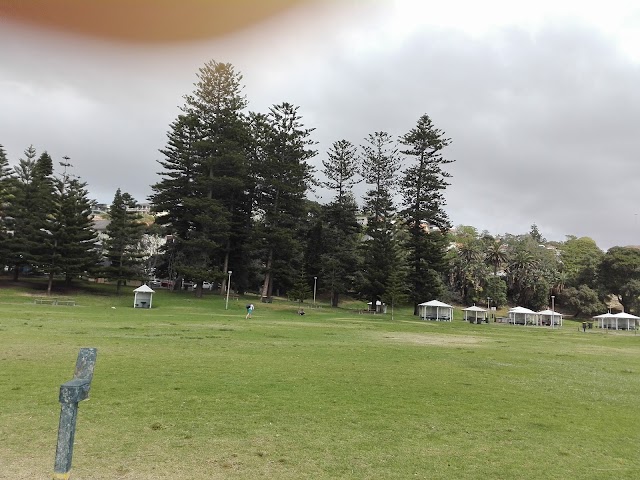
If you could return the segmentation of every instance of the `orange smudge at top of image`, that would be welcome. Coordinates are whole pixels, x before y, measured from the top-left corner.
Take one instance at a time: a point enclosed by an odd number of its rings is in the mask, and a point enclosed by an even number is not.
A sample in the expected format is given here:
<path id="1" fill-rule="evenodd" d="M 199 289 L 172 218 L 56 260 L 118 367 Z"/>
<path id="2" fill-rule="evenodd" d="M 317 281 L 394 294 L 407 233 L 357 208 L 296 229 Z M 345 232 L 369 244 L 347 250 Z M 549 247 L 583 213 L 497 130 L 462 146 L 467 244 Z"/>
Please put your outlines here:
<path id="1" fill-rule="evenodd" d="M 309 0 L 110 0 L 0 0 L 0 16 L 12 20 L 47 28 L 52 28 L 68 32 L 127 42 L 168 42 L 197 40 L 224 35 L 248 27 L 284 11 L 290 7 L 304 3 Z"/>

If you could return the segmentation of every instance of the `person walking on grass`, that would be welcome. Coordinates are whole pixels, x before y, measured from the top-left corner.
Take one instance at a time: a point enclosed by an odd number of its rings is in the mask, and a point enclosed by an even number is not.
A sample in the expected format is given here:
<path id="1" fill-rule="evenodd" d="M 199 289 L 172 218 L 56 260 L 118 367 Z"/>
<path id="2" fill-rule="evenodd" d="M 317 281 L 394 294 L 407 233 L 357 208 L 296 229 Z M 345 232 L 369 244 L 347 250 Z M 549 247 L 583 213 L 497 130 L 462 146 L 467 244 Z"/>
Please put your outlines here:
<path id="1" fill-rule="evenodd" d="M 252 318 L 252 313 L 254 309 L 254 305 L 253 304 L 249 304 L 246 306 L 247 312 L 245 319 L 249 319 Z"/>

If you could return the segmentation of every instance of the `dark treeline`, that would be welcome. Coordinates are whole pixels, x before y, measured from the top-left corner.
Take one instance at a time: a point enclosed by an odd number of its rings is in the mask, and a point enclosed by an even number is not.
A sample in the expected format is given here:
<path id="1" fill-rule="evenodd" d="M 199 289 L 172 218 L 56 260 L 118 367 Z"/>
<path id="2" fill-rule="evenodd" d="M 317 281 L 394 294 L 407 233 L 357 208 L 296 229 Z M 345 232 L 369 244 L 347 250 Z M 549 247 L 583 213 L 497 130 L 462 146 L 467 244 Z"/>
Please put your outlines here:
<path id="1" fill-rule="evenodd" d="M 0 261 L 6 270 L 10 270 L 14 280 L 18 280 L 20 273 L 26 270 L 34 269 L 47 274 L 49 293 L 55 276 L 63 276 L 66 283 L 70 283 L 74 278 L 96 267 L 99 260 L 96 248 L 96 235 L 92 227 L 90 202 L 87 198 L 86 184 L 66 174 L 54 176 L 53 159 L 45 152 L 38 156 L 34 148 L 30 147 L 24 152 L 24 156 L 14 168 L 10 168 L 4 149 L 0 145 Z"/>
<path id="2" fill-rule="evenodd" d="M 240 74 L 230 64 L 210 62 L 200 69 L 194 91 L 186 97 L 181 113 L 171 126 L 159 173 L 161 180 L 153 186 L 150 200 L 157 215 L 156 220 L 171 237 L 166 249 L 166 275 L 195 282 L 198 291 L 203 281 L 216 280 L 224 291 L 230 270 L 233 286 L 239 291 L 258 291 L 265 300 L 277 294 L 305 298 L 312 284 L 328 294 L 334 307 L 345 292 L 375 302 L 407 299 L 416 304 L 426 297 L 442 296 L 445 290 L 447 216 L 443 209 L 448 175 L 442 168 L 449 162 L 441 154 L 449 142 L 424 114 L 413 129 L 398 139 L 383 131 L 369 134 L 360 147 L 343 138 L 334 142 L 323 161 L 321 175 L 313 169 L 309 161 L 317 155 L 311 136 L 313 129 L 305 125 L 297 107 L 284 101 L 261 113 L 248 111 Z M 321 186 L 332 192 L 331 202 L 323 206 L 307 199 L 311 187 Z M 362 181 L 368 187 L 360 209 L 353 188 Z M 395 204 L 400 192 L 401 203 Z"/>
<path id="3" fill-rule="evenodd" d="M 111 220 L 106 231 L 106 240 L 101 242 L 94 227 L 92 207 L 95 202 L 89 200 L 85 182 L 66 172 L 71 165 L 66 157 L 57 163 L 63 168 L 63 173 L 55 173 L 53 159 L 46 151 L 38 155 L 33 147 L 27 148 L 16 166 L 11 169 L 4 148 L 0 144 L 0 265 L 17 282 L 22 274 L 43 274 L 47 276 L 47 293 L 51 294 L 54 279 L 61 279 L 68 287 L 74 279 L 89 275 L 109 278 L 117 281 L 118 287 L 129 278 L 140 278 L 142 274 L 142 239 L 146 228 L 139 215 L 127 209 L 137 205 L 131 196 L 117 191 L 109 213 Z"/>
<path id="4" fill-rule="evenodd" d="M 450 178 L 445 150 L 451 140 L 424 114 L 407 133 L 396 138 L 383 130 L 366 134 L 360 143 L 338 138 L 324 154 L 320 173 L 309 163 L 318 153 L 297 106 L 283 102 L 262 113 L 249 111 L 240 75 L 232 65 L 210 61 L 199 70 L 193 92 L 185 96 L 179 116 L 171 123 L 159 163 L 159 181 L 150 187 L 155 224 L 144 223 L 134 211 L 137 203 L 128 193 L 117 190 L 108 212 L 109 222 L 104 240 L 100 240 L 92 227 L 91 201 L 87 197 L 86 184 L 67 172 L 68 161 L 58 163 L 65 171 L 55 174 L 52 158 L 45 152 L 39 155 L 31 146 L 13 169 L 0 145 L 0 262 L 16 281 L 26 270 L 48 275 L 50 292 L 54 279 L 61 278 L 67 283 L 83 275 L 102 276 L 116 281 L 118 289 L 128 279 L 168 278 L 177 284 L 192 282 L 199 297 L 205 282 L 216 282 L 224 293 L 229 278 L 235 291 L 259 293 L 265 301 L 278 294 L 302 301 L 320 292 L 336 307 L 345 294 L 368 301 L 414 305 L 435 298 L 469 304 L 502 306 L 511 303 L 538 309 L 549 305 L 552 296 L 557 304 L 585 316 L 602 310 L 613 295 L 627 311 L 636 309 L 640 291 L 640 249 L 615 247 L 604 254 L 591 239 L 570 237 L 564 242 L 546 242 L 534 224 L 529 234 L 493 236 L 466 226 L 452 229 L 445 208 L 445 193 Z M 325 205 L 307 199 L 312 187 L 321 187 L 333 193 Z M 357 199 L 353 189 L 362 182 L 365 196 Z"/>

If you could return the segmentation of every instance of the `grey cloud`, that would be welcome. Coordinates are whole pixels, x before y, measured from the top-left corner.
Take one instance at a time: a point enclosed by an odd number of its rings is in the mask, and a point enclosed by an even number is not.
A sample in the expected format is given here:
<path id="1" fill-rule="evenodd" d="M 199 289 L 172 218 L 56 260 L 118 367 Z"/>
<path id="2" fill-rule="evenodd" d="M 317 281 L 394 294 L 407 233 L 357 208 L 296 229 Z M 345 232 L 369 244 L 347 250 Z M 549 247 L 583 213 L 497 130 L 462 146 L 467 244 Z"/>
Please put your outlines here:
<path id="1" fill-rule="evenodd" d="M 592 236 L 603 249 L 615 245 L 640 244 L 635 196 L 640 180 L 636 126 L 640 124 L 639 66 L 621 56 L 611 41 L 593 29 L 577 24 L 557 24 L 532 32 L 509 27 L 478 38 L 449 30 L 426 29 L 405 39 L 401 44 L 366 51 L 338 41 L 348 21 L 342 18 L 338 30 L 331 28 L 329 19 L 316 25 L 306 37 L 299 32 L 275 34 L 277 21 L 250 34 L 211 44 L 145 49 L 84 42 L 2 25 L 0 41 L 13 40 L 15 48 L 0 48 L 0 138 L 14 162 L 31 142 L 55 156 L 70 155 L 78 174 L 86 180 L 94 197 L 109 202 L 118 186 L 143 201 L 158 178 L 156 160 L 184 94 L 191 91 L 197 69 L 210 58 L 231 62 L 244 74 L 250 109 L 264 111 L 270 105 L 285 100 L 298 104 L 307 126 L 314 127 L 319 155 L 313 162 L 318 169 L 331 142 L 344 137 L 359 146 L 367 134 L 382 129 L 396 136 L 407 132 L 424 112 L 454 141 L 444 154 L 457 161 L 448 167 L 453 176 L 447 195 L 448 212 L 454 224 L 470 224 L 493 233 L 524 233 L 535 222 L 545 237 L 562 241 L 565 235 Z"/>
<path id="2" fill-rule="evenodd" d="M 639 243 L 636 230 L 629 224 L 635 210 L 630 195 L 638 185 L 640 169 L 634 160 L 639 147 L 633 127 L 640 124 L 640 101 L 635 87 L 640 79 L 637 65 L 627 62 L 597 32 L 579 27 L 542 30 L 533 35 L 509 29 L 491 37 L 473 39 L 449 31 L 425 31 L 406 42 L 403 50 L 353 59 L 346 54 L 326 66 L 331 81 L 318 86 L 325 90 L 318 97 L 327 100 L 313 105 L 321 125 L 357 143 L 367 132 L 382 129 L 398 135 L 407 131 L 422 113 L 427 113 L 454 141 L 446 154 L 458 161 L 449 168 L 454 177 L 448 192 L 448 210 L 454 223 L 471 224 L 494 233 L 523 233 L 535 222 L 550 239 L 563 240 L 566 234 L 591 235 L 604 249 L 615 244 Z M 617 228 L 602 228 L 611 223 Z"/>

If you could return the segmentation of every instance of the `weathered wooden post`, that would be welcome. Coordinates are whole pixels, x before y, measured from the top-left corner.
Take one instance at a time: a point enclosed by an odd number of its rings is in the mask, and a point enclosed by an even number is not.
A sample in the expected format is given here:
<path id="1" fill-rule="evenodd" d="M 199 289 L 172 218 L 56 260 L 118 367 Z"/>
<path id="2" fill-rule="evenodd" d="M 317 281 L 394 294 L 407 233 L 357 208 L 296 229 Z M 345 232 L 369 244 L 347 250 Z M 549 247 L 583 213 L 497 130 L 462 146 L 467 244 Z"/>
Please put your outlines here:
<path id="1" fill-rule="evenodd" d="M 61 385 L 59 399 L 61 406 L 61 410 L 53 480 L 69 480 L 70 474 L 78 407 L 79 402 L 88 398 L 97 355 L 97 348 L 82 348 L 79 352 L 73 379 Z"/>

